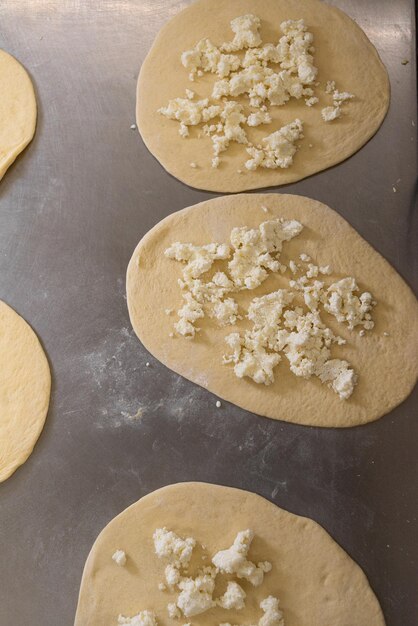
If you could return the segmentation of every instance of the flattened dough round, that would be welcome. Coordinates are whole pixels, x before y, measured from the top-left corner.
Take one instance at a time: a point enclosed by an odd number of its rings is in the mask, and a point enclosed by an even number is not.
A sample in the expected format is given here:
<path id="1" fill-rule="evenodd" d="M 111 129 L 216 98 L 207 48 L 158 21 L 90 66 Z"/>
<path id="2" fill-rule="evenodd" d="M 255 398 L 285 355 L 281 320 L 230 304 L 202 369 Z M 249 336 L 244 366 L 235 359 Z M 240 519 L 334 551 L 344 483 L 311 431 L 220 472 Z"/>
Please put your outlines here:
<path id="1" fill-rule="evenodd" d="M 33 138 L 36 125 L 37 108 L 34 90 L 30 77 L 22 65 L 14 57 L 0 49 L 0 180 L 10 166 Z"/>
<path id="2" fill-rule="evenodd" d="M 134 252 L 128 267 L 127 278 L 128 307 L 133 328 L 143 344 L 154 356 L 171 369 L 228 401 L 260 415 L 307 425 L 338 427 L 353 426 L 375 420 L 390 411 L 409 395 L 417 379 L 418 367 L 417 341 L 418 335 L 418 305 L 413 293 L 395 270 L 337 213 L 320 202 L 302 196 L 279 194 L 242 194 L 216 198 L 185 209 L 165 218 L 143 237 Z M 275 368 L 275 382 L 270 385 L 257 384 L 248 378 L 237 379 L 231 366 L 222 365 L 222 356 L 225 352 L 224 336 L 242 328 L 241 324 L 219 328 L 212 319 L 198 320 L 197 326 L 202 329 L 193 340 L 169 336 L 177 317 L 165 314 L 165 309 L 179 309 L 182 301 L 177 279 L 181 277 L 182 264 L 164 257 L 164 250 L 177 241 L 201 245 L 212 242 L 227 243 L 233 226 L 257 227 L 261 222 L 275 217 L 299 220 L 304 226 L 302 233 L 283 246 L 281 262 L 287 265 L 290 259 L 297 260 L 301 252 L 310 255 L 314 263 L 321 266 L 330 264 L 333 269 L 332 281 L 353 275 L 362 291 L 370 291 L 378 303 L 373 313 L 375 328 L 363 337 L 324 313 L 323 318 L 335 333 L 347 339 L 347 346 L 332 348 L 332 358 L 343 358 L 350 362 L 360 378 L 350 399 L 345 401 L 315 377 L 305 381 L 291 373 L 286 358 Z M 288 286 L 288 280 L 276 274 L 270 276 L 258 289 L 231 295 L 246 308 L 252 298 Z M 262 205 L 270 210 L 267 214 L 262 211 Z"/>
<path id="3" fill-rule="evenodd" d="M 361 148 L 376 132 L 384 119 L 389 105 L 390 87 L 387 73 L 375 49 L 359 26 L 343 12 L 318 0 L 223 0 L 200 0 L 175 16 L 162 28 L 141 68 L 137 90 L 137 126 L 147 147 L 169 173 L 192 187 L 219 192 L 235 192 L 291 183 L 341 162 Z M 211 73 L 191 83 L 188 79 L 188 71 L 181 65 L 181 52 L 192 48 L 201 38 L 208 38 L 216 45 L 232 39 L 229 20 L 247 13 L 255 13 L 261 20 L 261 34 L 263 43 L 271 42 L 276 43 L 281 35 L 279 28 L 281 21 L 302 18 L 314 36 L 315 62 L 321 87 L 315 90 L 321 101 L 311 108 L 294 99 L 282 106 L 268 107 L 274 123 L 253 128 L 246 128 L 249 140 L 256 144 L 264 137 L 299 117 L 304 123 L 304 138 L 290 168 L 274 170 L 259 168 L 255 171 L 247 171 L 243 164 L 249 158 L 243 146 L 232 142 L 227 151 L 221 154 L 222 162 L 218 169 L 211 168 L 212 146 L 210 138 L 203 135 L 199 140 L 197 127 L 190 127 L 190 138 L 182 139 L 178 133 L 179 123 L 166 118 L 156 111 L 171 99 L 184 96 L 186 88 L 194 90 L 198 99 L 210 96 L 216 77 Z M 326 123 L 321 118 L 321 108 L 332 104 L 332 99 L 324 93 L 325 82 L 335 80 L 339 90 L 355 94 L 355 99 L 342 107 L 347 114 L 334 122 Z M 191 168 L 190 162 L 195 162 L 199 167 Z"/>
<path id="4" fill-rule="evenodd" d="M 38 339 L 31 327 L 12 309 L 0 300 L 0 482 L 6 480 L 20 465 L 24 463 L 31 453 L 44 425 L 49 404 L 51 381 L 49 366 L 46 357 Z"/>
<path id="5" fill-rule="evenodd" d="M 87 559 L 82 580 L 75 626 L 116 626 L 118 614 L 132 616 L 145 609 L 155 611 L 158 623 L 173 626 L 180 622 L 167 618 L 167 603 L 174 601 L 174 594 L 158 591 L 158 585 L 163 579 L 164 563 L 155 556 L 152 536 L 155 529 L 164 526 L 182 536 L 191 536 L 206 547 L 209 555 L 230 546 L 238 531 L 250 528 L 256 533 L 248 557 L 255 562 L 269 560 L 273 566 L 260 587 L 255 588 L 245 582 L 239 582 L 247 593 L 246 608 L 240 611 L 212 609 L 192 619 L 195 626 L 210 626 L 224 622 L 235 624 L 257 623 L 262 614 L 258 603 L 270 594 L 279 598 L 286 626 L 384 626 L 385 622 L 379 605 L 362 570 L 328 534 L 322 527 L 310 519 L 291 514 L 255 494 L 234 488 L 192 482 L 172 485 L 158 490 L 144 497 L 113 519 L 99 535 Z M 125 567 L 117 567 L 110 557 L 119 546 L 126 551 L 128 559 Z"/>

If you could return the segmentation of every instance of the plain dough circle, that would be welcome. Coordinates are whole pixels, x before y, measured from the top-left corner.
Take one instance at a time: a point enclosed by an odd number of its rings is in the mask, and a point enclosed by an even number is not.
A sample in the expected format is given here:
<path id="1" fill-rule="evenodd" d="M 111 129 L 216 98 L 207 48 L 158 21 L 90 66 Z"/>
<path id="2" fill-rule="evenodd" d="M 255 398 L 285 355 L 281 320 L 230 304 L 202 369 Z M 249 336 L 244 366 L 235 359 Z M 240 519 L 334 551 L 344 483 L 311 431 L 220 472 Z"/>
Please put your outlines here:
<path id="1" fill-rule="evenodd" d="M 322 203 L 302 196 L 279 194 L 242 194 L 216 198 L 182 210 L 162 220 L 144 236 L 133 253 L 127 272 L 127 292 L 130 317 L 134 330 L 143 344 L 154 356 L 171 369 L 222 398 L 259 415 L 307 425 L 339 427 L 348 427 L 372 421 L 387 413 L 407 397 L 415 384 L 418 372 L 418 306 L 414 294 L 390 264 L 379 254 L 337 213 Z M 374 330 L 362 337 L 324 312 L 322 317 L 334 331 L 349 341 L 342 349 L 335 345 L 332 350 L 333 357 L 347 359 L 359 375 L 359 381 L 350 399 L 345 401 L 314 377 L 308 380 L 298 378 L 290 372 L 286 358 L 275 368 L 275 382 L 268 386 L 257 384 L 248 378 L 237 379 L 231 366 L 222 365 L 222 355 L 228 350 L 223 338 L 229 333 L 242 328 L 241 324 L 219 328 L 212 319 L 198 320 L 196 326 L 202 329 L 193 340 L 169 336 L 177 317 L 165 313 L 166 309 L 179 310 L 182 301 L 177 279 L 181 277 L 182 264 L 164 257 L 164 250 L 176 241 L 189 242 L 199 245 L 211 242 L 228 243 L 232 228 L 238 226 L 256 227 L 262 222 L 275 216 L 299 220 L 305 225 L 301 235 L 284 244 L 281 260 L 285 264 L 305 252 L 319 265 L 330 264 L 334 271 L 330 278 L 337 280 L 345 276 L 354 276 L 362 290 L 370 291 L 378 302 L 373 315 L 376 324 Z M 246 308 L 252 298 L 289 285 L 283 276 L 272 275 L 256 290 L 233 295 Z M 262 211 L 262 205 L 270 209 L 267 214 Z"/>
<path id="2" fill-rule="evenodd" d="M 240 582 L 247 593 L 246 608 L 240 611 L 213 609 L 192 619 L 196 626 L 213 626 L 222 622 L 245 624 L 257 623 L 262 613 L 259 607 L 260 601 L 269 595 L 279 597 L 286 626 L 384 626 L 385 622 L 378 602 L 362 570 L 320 525 L 310 519 L 289 513 L 256 494 L 233 488 L 193 482 L 172 485 L 158 490 L 144 497 L 124 511 L 109 523 L 96 540 L 86 562 L 82 580 L 75 626 L 116 626 L 118 614 L 132 616 L 145 609 L 154 610 L 159 624 L 173 626 L 180 622 L 167 618 L 167 603 L 174 600 L 175 595 L 157 590 L 163 579 L 164 563 L 159 561 L 154 552 L 152 536 L 155 529 L 164 526 L 183 536 L 191 536 L 206 547 L 208 556 L 232 544 L 237 532 L 249 528 L 256 533 L 248 555 L 255 562 L 269 560 L 274 567 L 257 589 L 245 582 Z M 127 559 L 126 567 L 117 567 L 110 557 L 119 547 L 126 551 Z"/>
<path id="3" fill-rule="evenodd" d="M 389 105 L 390 87 L 386 70 L 373 46 L 359 26 L 343 12 L 318 0 L 243 0 L 200 0 L 176 15 L 162 28 L 144 62 L 139 75 L 137 90 L 137 126 L 147 147 L 169 173 L 192 187 L 219 192 L 236 192 L 291 183 L 339 163 L 360 149 L 376 132 L 384 119 Z M 302 100 L 292 100 L 283 106 L 269 108 L 274 123 L 247 130 L 249 139 L 257 145 L 262 138 L 298 117 L 304 122 L 304 138 L 290 168 L 271 170 L 261 168 L 252 172 L 245 169 L 244 163 L 249 158 L 242 145 L 234 143 L 221 155 L 222 163 L 218 169 L 211 168 L 212 147 L 210 137 L 197 138 L 198 130 L 191 128 L 190 137 L 184 140 L 178 135 L 179 123 L 163 116 L 156 111 L 174 97 L 184 97 L 186 88 L 193 89 L 199 98 L 210 96 L 215 76 L 210 74 L 191 83 L 188 79 L 188 71 L 181 65 L 180 58 L 182 52 L 193 47 L 200 39 L 208 37 L 215 45 L 233 39 L 229 24 L 231 19 L 246 13 L 254 13 L 262 19 L 261 33 L 263 42 L 277 42 L 279 38 L 279 25 L 283 20 L 303 18 L 314 36 L 315 64 L 319 69 L 318 78 L 322 86 L 316 90 L 321 102 L 309 109 Z M 333 123 L 322 122 L 320 109 L 333 103 L 331 97 L 324 93 L 324 84 L 329 80 L 335 80 L 339 89 L 355 94 L 356 98 L 342 107 L 348 113 Z M 190 166 L 191 162 L 198 164 L 197 169 Z"/>
<path id="4" fill-rule="evenodd" d="M 37 108 L 34 90 L 30 77 L 22 65 L 12 56 L 3 50 L 0 50 L 0 174 L 0 180 L 10 166 L 33 138 L 36 125 Z"/>
<path id="5" fill-rule="evenodd" d="M 31 453 L 44 425 L 48 409 L 50 395 L 51 379 L 48 361 L 37 337 L 31 327 L 11 308 L 0 300 L 0 483 L 8 478 L 20 465 L 24 463 Z"/>

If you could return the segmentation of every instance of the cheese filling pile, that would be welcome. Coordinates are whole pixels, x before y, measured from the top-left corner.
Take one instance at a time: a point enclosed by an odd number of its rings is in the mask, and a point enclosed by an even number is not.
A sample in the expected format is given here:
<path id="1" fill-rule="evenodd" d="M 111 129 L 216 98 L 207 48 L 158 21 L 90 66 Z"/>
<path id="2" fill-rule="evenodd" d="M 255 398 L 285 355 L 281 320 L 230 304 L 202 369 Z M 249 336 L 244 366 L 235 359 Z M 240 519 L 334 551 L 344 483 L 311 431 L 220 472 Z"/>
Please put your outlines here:
<path id="1" fill-rule="evenodd" d="M 231 546 L 216 553 L 211 559 L 211 564 L 203 567 L 193 577 L 188 574 L 188 570 L 194 549 L 197 544 L 196 540 L 190 537 L 183 539 L 174 532 L 165 528 L 158 528 L 153 535 L 155 554 L 166 563 L 164 574 L 164 582 L 159 584 L 159 590 L 163 592 L 176 592 L 176 600 L 167 604 L 168 617 L 175 619 L 193 618 L 215 607 L 219 607 L 226 610 L 244 610 L 247 594 L 237 580 L 248 582 L 253 588 L 262 585 L 265 575 L 272 570 L 272 564 L 266 561 L 255 564 L 247 558 L 254 535 L 253 531 L 249 529 L 239 532 Z M 279 606 L 279 598 L 268 596 L 259 603 L 262 614 L 256 626 L 284 626 L 283 616 Z M 158 626 L 156 615 L 153 611 L 145 610 L 132 617 L 119 616 L 117 625 L 144 626 Z M 214 599 L 215 585 L 220 574 L 229 574 L 224 593 Z M 232 626 L 224 622 L 218 626 Z M 190 622 L 183 626 L 192 626 Z"/>
<path id="2" fill-rule="evenodd" d="M 223 364 L 232 364 L 237 378 L 250 377 L 254 382 L 269 385 L 274 381 L 274 370 L 284 355 L 293 374 L 306 379 L 315 376 L 345 400 L 351 396 L 358 376 L 346 360 L 331 358 L 332 344 L 344 345 L 346 340 L 338 336 L 324 323 L 321 314 L 325 312 L 350 329 L 359 328 L 361 337 L 375 326 L 371 314 L 376 303 L 370 292 L 361 293 L 354 277 L 348 276 L 332 283 L 328 277 L 332 272 L 331 266 L 317 266 L 307 254 L 301 254 L 297 262 L 290 260 L 287 266 L 279 262 L 283 244 L 301 233 L 303 226 L 299 221 L 277 218 L 263 222 L 258 228 L 237 227 L 231 230 L 230 245 L 222 243 L 211 243 L 201 246 L 176 242 L 165 250 L 165 256 L 183 264 L 182 275 L 178 282 L 182 292 L 183 306 L 177 311 L 178 321 L 173 325 L 177 335 L 193 339 L 198 331 L 197 322 L 206 316 L 213 318 L 219 326 L 235 325 L 245 316 L 253 325 L 243 332 L 232 332 L 224 338 L 229 349 L 223 357 Z M 259 287 L 271 273 L 280 273 L 287 282 L 287 286 L 252 300 L 246 311 L 241 311 L 232 294 Z M 225 271 L 213 271 L 215 261 L 224 262 Z"/>
<path id="3" fill-rule="evenodd" d="M 243 144 L 250 158 L 244 163 L 246 170 L 255 170 L 259 167 L 273 169 L 291 167 L 299 142 L 303 137 L 303 121 L 296 119 L 264 137 L 258 145 L 252 145 L 247 136 L 246 127 L 254 127 L 272 123 L 268 107 L 285 105 L 291 99 L 304 99 L 306 106 L 311 107 L 319 102 L 314 89 L 320 85 L 316 81 L 318 70 L 314 64 L 313 36 L 302 19 L 285 21 L 280 24 L 282 35 L 277 44 L 262 42 L 260 34 L 261 21 L 256 15 L 248 14 L 231 20 L 231 28 L 234 34 L 233 41 L 217 47 L 208 39 L 201 39 L 193 49 L 182 52 L 181 63 L 188 72 L 190 81 L 194 81 L 208 72 L 216 76 L 210 98 L 196 99 L 194 90 L 186 89 L 185 97 L 171 100 L 157 111 L 170 119 L 179 121 L 179 135 L 186 139 L 190 134 L 190 127 L 200 125 L 200 131 L 211 138 L 213 150 L 212 167 L 217 168 L 220 163 L 220 154 L 227 150 L 231 142 Z M 355 97 L 351 93 L 337 91 L 335 81 L 328 81 L 324 92 L 332 99 L 332 105 L 322 108 L 320 121 L 330 122 L 341 116 L 343 103 Z M 240 102 L 232 98 L 245 97 L 246 106 Z"/>

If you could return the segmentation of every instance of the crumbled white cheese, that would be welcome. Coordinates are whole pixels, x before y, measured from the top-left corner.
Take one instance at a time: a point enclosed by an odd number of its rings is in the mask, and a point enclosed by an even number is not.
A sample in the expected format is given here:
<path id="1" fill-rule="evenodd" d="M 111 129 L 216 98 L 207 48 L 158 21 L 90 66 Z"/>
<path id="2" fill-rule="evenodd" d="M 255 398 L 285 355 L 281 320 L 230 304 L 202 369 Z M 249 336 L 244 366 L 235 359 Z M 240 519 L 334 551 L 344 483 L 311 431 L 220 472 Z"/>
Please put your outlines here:
<path id="1" fill-rule="evenodd" d="M 256 111 L 258 112 L 252 113 L 248 116 L 247 121 L 248 126 L 253 127 L 258 126 L 262 124 L 268 124 L 272 122 L 270 114 L 266 111 Z"/>
<path id="2" fill-rule="evenodd" d="M 118 625 L 135 626 L 157 626 L 157 622 L 155 614 L 152 611 L 145 610 L 130 618 L 119 615 L 118 620 Z"/>
<path id="3" fill-rule="evenodd" d="M 259 31 L 261 25 L 260 20 L 258 17 L 252 14 L 247 14 L 233 19 L 230 24 L 235 37 L 232 42 L 223 44 L 221 49 L 226 52 L 233 52 L 241 50 L 245 48 L 254 48 L 258 46 L 262 43 L 261 37 Z"/>
<path id="4" fill-rule="evenodd" d="M 212 597 L 215 586 L 215 579 L 217 572 L 216 568 L 206 567 L 194 578 L 184 578 L 179 582 L 178 586 L 181 591 L 176 602 L 177 606 L 186 617 L 191 617 L 202 613 L 216 605 Z"/>
<path id="5" fill-rule="evenodd" d="M 169 563 L 166 567 L 164 572 L 167 585 L 170 587 L 172 587 L 176 585 L 180 582 L 181 576 L 179 569 L 174 565 Z"/>
<path id="6" fill-rule="evenodd" d="M 214 306 L 212 310 L 212 316 L 216 318 L 220 326 L 232 325 L 236 323 L 238 318 L 238 305 L 236 301 L 232 298 L 228 298 L 223 301 L 218 301 Z"/>
<path id="7" fill-rule="evenodd" d="M 214 155 L 215 159 L 219 154 L 227 149 L 231 141 L 243 144 L 248 144 L 247 136 L 242 124 L 246 122 L 246 117 L 243 112 L 244 110 L 242 105 L 234 101 L 230 101 L 225 103 L 224 107 L 220 115 L 221 121 L 217 126 L 217 132 L 211 136 Z"/>
<path id="8" fill-rule="evenodd" d="M 354 98 L 355 96 L 352 94 L 348 92 L 339 92 L 338 90 L 334 90 L 333 93 L 333 100 L 334 104 L 341 103 L 349 100 Z"/>
<path id="9" fill-rule="evenodd" d="M 188 50 L 182 53 L 181 58 L 182 65 L 189 71 L 189 77 L 192 81 L 199 72 L 208 72 L 216 74 L 221 78 L 228 76 L 233 71 L 237 70 L 240 66 L 240 58 L 234 55 L 225 54 L 208 39 L 201 39 L 192 50 Z"/>
<path id="10" fill-rule="evenodd" d="M 269 596 L 260 603 L 260 608 L 263 610 L 264 614 L 260 619 L 257 626 L 284 626 L 284 621 L 282 612 L 279 608 L 279 600 L 273 596 Z"/>
<path id="11" fill-rule="evenodd" d="M 305 99 L 305 103 L 308 107 L 312 107 L 313 106 L 319 102 L 319 98 L 314 96 L 315 97 L 312 97 Z"/>
<path id="12" fill-rule="evenodd" d="M 221 403 L 218 399 L 215 404 L 216 407 L 219 408 L 221 407 Z"/>
<path id="13" fill-rule="evenodd" d="M 331 80 L 332 81 L 327 81 L 325 89 L 325 91 L 327 94 L 331 94 L 336 89 L 336 85 L 335 81 Z"/>
<path id="14" fill-rule="evenodd" d="M 193 169 L 197 168 L 197 164 L 194 162 L 190 162 L 190 167 L 195 168 Z"/>
<path id="15" fill-rule="evenodd" d="M 359 291 L 356 281 L 353 277 L 347 277 L 331 285 L 328 289 L 328 296 L 327 301 L 324 305 L 324 309 L 336 318 L 338 322 L 346 322 L 351 331 L 356 325 L 362 325 L 365 330 L 371 330 L 374 326 L 371 316 L 371 312 L 375 304 L 372 295 L 368 292 L 362 293 L 359 297 L 353 293 Z"/>
<path id="16" fill-rule="evenodd" d="M 318 375 L 322 383 L 329 383 L 334 391 L 338 394 L 340 398 L 345 400 L 349 398 L 353 392 L 357 380 L 357 376 L 354 371 L 355 370 L 350 369 L 350 365 L 346 360 L 333 359 L 324 363 L 318 371 Z"/>
<path id="17" fill-rule="evenodd" d="M 229 581 L 225 593 L 216 601 L 217 605 L 224 609 L 231 610 L 233 609 L 238 610 L 245 608 L 245 603 L 246 593 L 238 583 L 234 581 Z"/>
<path id="18" fill-rule="evenodd" d="M 167 604 L 167 611 L 170 618 L 175 619 L 181 618 L 182 615 L 180 610 L 176 604 L 172 602 L 171 602 Z"/>
<path id="19" fill-rule="evenodd" d="M 303 137 L 303 124 L 298 118 L 292 122 L 284 126 L 262 140 L 263 147 L 259 148 L 253 146 L 245 148 L 247 152 L 252 158 L 245 163 L 245 167 L 250 170 L 254 170 L 260 167 L 272 169 L 281 168 L 288 168 L 293 162 L 293 158 L 297 149 L 295 142 Z"/>
<path id="20" fill-rule="evenodd" d="M 300 258 L 305 267 L 289 259 L 288 269 L 295 275 L 289 281 L 289 290 L 281 289 L 253 300 L 248 307 L 247 318 L 254 325 L 243 333 L 235 332 L 224 337 L 230 351 L 222 358 L 225 364 L 232 364 L 237 378 L 249 377 L 257 383 L 268 385 L 274 381 L 274 369 L 284 354 L 288 361 L 291 371 L 297 376 L 305 378 L 316 377 L 329 386 L 344 400 L 352 394 L 358 376 L 347 361 L 331 358 L 331 348 L 333 344 L 343 345 L 346 341 L 332 332 L 321 319 L 320 308 L 335 316 L 338 322 L 346 322 L 350 330 L 359 324 L 365 331 L 374 327 L 371 312 L 376 303 L 369 291 L 357 295 L 358 288 L 354 278 L 348 277 L 326 287 L 323 281 L 318 279 L 319 274 L 332 274 L 330 265 L 317 266 L 306 253 L 301 253 Z M 193 338 L 196 331 L 195 322 L 206 315 L 216 319 L 220 325 L 235 324 L 241 317 L 238 313 L 238 304 L 230 295 L 235 292 L 257 288 L 268 277 L 269 272 L 284 273 L 287 268 L 279 259 L 283 244 L 300 233 L 304 226 L 295 220 L 277 218 L 262 223 L 258 228 L 238 227 L 231 231 L 230 244 L 210 244 L 204 246 L 176 243 L 166 250 L 166 256 L 186 263 L 179 284 L 183 292 L 184 306 L 178 311 L 179 319 L 175 327 L 179 334 Z M 206 280 L 201 276 L 210 270 L 215 260 L 228 261 L 226 271 L 218 271 Z M 298 306 L 291 308 L 296 292 L 300 292 L 308 311 Z"/>
<path id="21" fill-rule="evenodd" d="M 164 528 L 159 528 L 154 531 L 153 538 L 156 555 L 160 558 L 168 559 L 171 563 L 180 568 L 185 568 L 189 564 L 196 541 L 190 537 L 183 539 L 175 533 Z"/>
<path id="22" fill-rule="evenodd" d="M 113 561 L 119 566 L 123 566 L 125 565 L 127 560 L 126 555 L 126 553 L 122 550 L 117 549 L 115 552 L 112 556 Z"/>
<path id="23" fill-rule="evenodd" d="M 330 106 L 323 108 L 321 111 L 321 115 L 324 121 L 327 122 L 333 121 L 341 116 L 341 108 L 338 106 Z"/>
<path id="24" fill-rule="evenodd" d="M 280 264 L 277 258 L 282 249 L 283 242 L 288 241 L 299 234 L 303 227 L 301 223 L 295 220 L 285 220 L 280 218 L 261 223 L 257 229 L 249 229 L 245 227 L 234 228 L 231 232 L 232 258 L 228 265 L 229 272 L 234 283 L 239 289 L 253 289 L 260 285 L 267 277 L 269 271 L 278 271 Z"/>
<path id="25" fill-rule="evenodd" d="M 185 263 L 185 266 L 182 273 L 185 281 L 197 278 L 206 272 L 210 270 L 215 261 L 221 259 L 227 259 L 230 254 L 230 250 L 229 245 L 213 243 L 201 246 L 196 246 L 190 243 L 184 243 L 176 242 L 166 249 L 164 253 L 166 257 Z"/>
<path id="26" fill-rule="evenodd" d="M 257 566 L 246 558 L 248 554 L 251 543 L 254 537 L 254 532 L 249 529 L 238 533 L 231 547 L 225 550 L 220 551 L 215 554 L 212 559 L 212 563 L 217 567 L 221 573 L 234 574 L 239 578 L 243 578 L 247 580 L 254 586 L 258 586 L 263 582 L 265 569 Z"/>
<path id="27" fill-rule="evenodd" d="M 232 352 L 232 354 L 224 356 L 223 361 L 225 364 L 230 363 L 234 363 L 234 370 L 235 374 L 238 378 L 249 377 L 257 383 L 268 385 L 274 381 L 273 368 L 280 362 L 281 358 L 279 354 L 273 353 L 268 353 L 262 345 L 259 345 L 257 339 L 254 340 L 251 335 L 246 333 L 243 338 L 238 332 L 232 333 L 225 337 L 225 340 Z"/>
<path id="28" fill-rule="evenodd" d="M 187 337 L 194 337 L 196 332 L 194 324 L 197 320 L 204 317 L 204 311 L 200 303 L 194 299 L 191 293 L 185 292 L 183 296 L 185 303 L 178 311 L 179 320 L 174 325 L 175 330 L 181 335 Z"/>
<path id="29" fill-rule="evenodd" d="M 181 123 L 180 132 L 181 136 L 187 136 L 188 132 L 188 126 L 194 126 L 203 122 L 207 122 L 217 116 L 221 113 L 221 107 L 218 105 L 209 105 L 208 98 L 197 101 L 193 101 L 188 98 L 176 98 L 169 101 L 168 106 L 159 108 L 158 112 L 170 119 L 176 120 Z"/>

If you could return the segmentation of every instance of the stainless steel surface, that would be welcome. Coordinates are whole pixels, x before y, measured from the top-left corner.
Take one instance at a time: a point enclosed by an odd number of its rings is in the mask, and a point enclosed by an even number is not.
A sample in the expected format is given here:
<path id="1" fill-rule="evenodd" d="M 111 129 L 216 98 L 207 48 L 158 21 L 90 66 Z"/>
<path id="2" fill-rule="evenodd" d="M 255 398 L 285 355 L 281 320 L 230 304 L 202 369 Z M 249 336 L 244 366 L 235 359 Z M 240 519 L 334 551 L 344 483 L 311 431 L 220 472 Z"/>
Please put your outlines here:
<path id="1" fill-rule="evenodd" d="M 0 626 L 68 626 L 72 625 L 83 564 L 94 539 L 107 522 L 129 504 L 155 488 L 177 481 L 200 480 L 250 489 L 297 513 L 311 517 L 321 523 L 364 569 L 382 605 L 389 626 L 415 626 L 418 622 L 418 600 L 417 391 L 392 413 L 374 424 L 347 430 L 310 429 L 257 417 L 224 402 L 217 410 L 214 396 L 173 374 L 147 354 L 130 329 L 124 287 L 126 265 L 135 246 L 144 233 L 165 215 L 212 196 L 189 188 L 167 175 L 146 149 L 133 129 L 136 79 L 139 67 L 160 26 L 185 3 L 177 0 L 0 0 L 0 46 L 18 57 L 33 77 L 39 104 L 38 128 L 33 142 L 0 183 L 0 296 L 29 321 L 43 342 L 52 366 L 54 384 L 51 407 L 45 429 L 29 461 L 0 487 Z M 338 0 L 337 4 L 355 18 L 376 45 L 391 75 L 392 99 L 389 115 L 375 138 L 351 159 L 327 171 L 281 190 L 315 197 L 335 208 L 391 262 L 408 282 L 418 287 L 412 247 L 417 241 L 417 220 L 414 205 L 416 127 L 413 4 L 410 0 Z M 129 419 L 141 406 L 144 411 L 142 420 Z"/>

